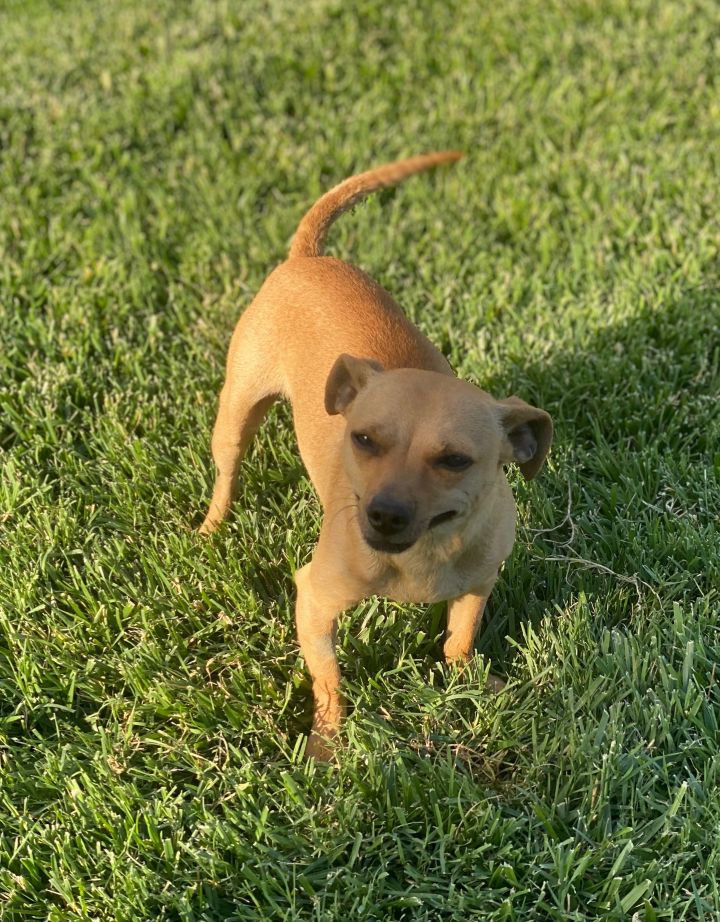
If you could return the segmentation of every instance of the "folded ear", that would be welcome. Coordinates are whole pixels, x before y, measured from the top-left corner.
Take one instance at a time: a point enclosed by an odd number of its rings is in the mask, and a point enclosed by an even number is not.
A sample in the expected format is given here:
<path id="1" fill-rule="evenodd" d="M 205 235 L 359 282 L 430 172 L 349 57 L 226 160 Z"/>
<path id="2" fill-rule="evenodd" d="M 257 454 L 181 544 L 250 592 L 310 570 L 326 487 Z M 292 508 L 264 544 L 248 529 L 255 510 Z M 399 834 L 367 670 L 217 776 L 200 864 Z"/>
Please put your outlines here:
<path id="1" fill-rule="evenodd" d="M 333 415 L 344 413 L 360 391 L 373 376 L 383 371 L 383 367 L 373 360 L 357 358 L 343 353 L 338 357 L 331 370 L 327 380 L 325 392 L 325 407 L 328 414 Z"/>
<path id="2" fill-rule="evenodd" d="M 541 409 L 533 407 L 516 396 L 498 402 L 501 423 L 507 439 L 508 451 L 507 462 L 516 461 L 525 479 L 530 480 L 540 471 L 549 450 L 553 435 L 553 423 L 548 413 Z"/>

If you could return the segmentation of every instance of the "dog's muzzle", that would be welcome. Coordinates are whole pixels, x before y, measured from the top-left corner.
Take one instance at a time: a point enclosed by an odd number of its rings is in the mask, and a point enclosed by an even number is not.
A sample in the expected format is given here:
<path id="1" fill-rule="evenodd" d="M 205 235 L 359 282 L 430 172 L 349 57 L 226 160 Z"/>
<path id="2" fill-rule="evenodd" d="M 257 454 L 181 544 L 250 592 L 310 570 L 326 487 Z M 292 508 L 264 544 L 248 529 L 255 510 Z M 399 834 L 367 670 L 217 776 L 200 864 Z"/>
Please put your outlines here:
<path id="1" fill-rule="evenodd" d="M 365 512 L 367 526 L 362 529 L 364 539 L 375 550 L 387 553 L 400 553 L 410 548 L 415 542 L 418 536 L 411 533 L 415 517 L 415 505 L 383 494 L 378 494 L 369 503 Z"/>

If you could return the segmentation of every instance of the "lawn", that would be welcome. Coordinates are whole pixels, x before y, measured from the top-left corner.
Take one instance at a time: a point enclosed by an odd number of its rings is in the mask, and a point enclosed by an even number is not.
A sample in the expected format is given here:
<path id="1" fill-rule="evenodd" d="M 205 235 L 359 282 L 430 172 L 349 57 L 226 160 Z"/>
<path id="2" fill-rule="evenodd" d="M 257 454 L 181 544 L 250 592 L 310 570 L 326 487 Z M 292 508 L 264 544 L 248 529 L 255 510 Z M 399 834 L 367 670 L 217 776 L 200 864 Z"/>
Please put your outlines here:
<path id="1" fill-rule="evenodd" d="M 715 0 L 510 0 L 504 3 L 307 0 L 56 2 L 5 0 L 0 18 L 0 920 L 19 920 L 715 920 L 720 918 L 720 405 L 720 61 L 720 21 Z M 475 661 L 461 673 L 440 662 L 445 609 L 374 600 L 345 615 L 338 642 L 350 714 L 336 764 L 318 766 L 303 759 L 312 695 L 294 639 L 292 571 L 310 559 L 320 509 L 298 458 L 288 408 L 274 409 L 246 461 L 240 498 L 231 521 L 207 542 L 196 535 L 212 488 L 210 436 L 230 331 L 268 271 L 284 258 L 297 221 L 317 195 L 351 173 L 402 156 L 449 146 L 467 151 L 459 165 L 412 179 L 347 214 L 332 232 L 328 252 L 357 262 L 389 290 L 459 371 L 500 398 L 513 392 L 551 412 L 557 435 L 548 465 L 530 485 L 512 473 L 521 518 L 516 547 L 495 590 Z M 489 663 L 509 684 L 497 698 L 482 687 Z"/>

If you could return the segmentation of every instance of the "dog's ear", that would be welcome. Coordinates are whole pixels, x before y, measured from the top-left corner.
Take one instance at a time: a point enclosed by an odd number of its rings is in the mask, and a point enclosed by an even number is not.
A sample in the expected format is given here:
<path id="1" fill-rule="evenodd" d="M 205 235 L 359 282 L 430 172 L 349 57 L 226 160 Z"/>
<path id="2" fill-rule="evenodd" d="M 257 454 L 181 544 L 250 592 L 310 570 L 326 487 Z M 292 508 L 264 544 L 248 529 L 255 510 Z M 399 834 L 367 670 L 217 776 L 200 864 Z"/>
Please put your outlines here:
<path id="1" fill-rule="evenodd" d="M 536 476 L 543 464 L 551 445 L 553 434 L 553 426 L 552 419 L 546 411 L 529 405 L 518 397 L 514 396 L 498 402 L 501 424 L 507 440 L 508 455 L 505 460 L 509 462 L 516 461 L 525 479 L 529 480 Z"/>
<path id="2" fill-rule="evenodd" d="M 382 365 L 372 360 L 358 358 L 344 354 L 338 357 L 329 374 L 325 391 L 325 407 L 328 414 L 333 415 L 343 413 L 372 376 L 383 371 Z"/>

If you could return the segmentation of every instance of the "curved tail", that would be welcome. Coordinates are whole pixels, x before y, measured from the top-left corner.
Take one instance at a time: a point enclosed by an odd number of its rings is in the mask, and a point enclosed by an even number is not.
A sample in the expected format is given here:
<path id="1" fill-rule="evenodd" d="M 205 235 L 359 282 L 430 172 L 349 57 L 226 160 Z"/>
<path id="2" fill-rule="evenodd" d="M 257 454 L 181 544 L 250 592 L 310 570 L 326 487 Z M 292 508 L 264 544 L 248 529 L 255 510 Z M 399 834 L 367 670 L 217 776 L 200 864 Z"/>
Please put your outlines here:
<path id="1" fill-rule="evenodd" d="M 398 183 L 410 175 L 441 164 L 457 161 L 464 155 L 459 151 L 450 150 L 417 156 L 385 165 L 349 178 L 327 192 L 314 204 L 301 220 L 290 248 L 289 257 L 316 257 L 322 255 L 324 241 L 329 228 L 340 215 L 375 190 Z"/>

